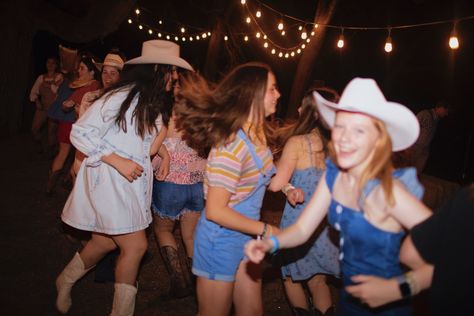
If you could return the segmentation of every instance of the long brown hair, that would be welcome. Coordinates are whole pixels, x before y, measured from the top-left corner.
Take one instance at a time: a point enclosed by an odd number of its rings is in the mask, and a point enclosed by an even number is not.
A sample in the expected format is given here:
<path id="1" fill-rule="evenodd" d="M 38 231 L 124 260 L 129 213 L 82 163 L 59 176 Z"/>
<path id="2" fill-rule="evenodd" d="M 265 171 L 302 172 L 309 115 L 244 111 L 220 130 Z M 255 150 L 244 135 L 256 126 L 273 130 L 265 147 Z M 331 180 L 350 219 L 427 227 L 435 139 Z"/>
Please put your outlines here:
<path id="1" fill-rule="evenodd" d="M 212 147 L 222 145 L 246 123 L 252 112 L 251 127 L 257 130 L 265 129 L 264 104 L 268 75 L 271 71 L 270 67 L 265 64 L 256 62 L 251 62 L 237 66 L 232 70 L 215 86 L 209 85 L 207 81 L 198 74 L 190 73 L 183 76 L 181 82 L 181 87 L 177 95 L 174 107 L 177 129 L 183 132 L 183 137 L 188 145 L 204 155 L 203 151 L 207 151 Z M 259 140 L 265 142 L 264 138 Z M 256 133 L 257 138 L 260 133 Z"/>
<path id="2" fill-rule="evenodd" d="M 106 92 L 111 91 L 107 98 L 115 93 L 123 90 L 129 88 L 128 95 L 122 103 L 115 119 L 116 124 L 125 132 L 127 131 L 126 113 L 135 97 L 138 97 L 137 104 L 133 112 L 131 121 L 134 121 L 136 131 L 139 136 L 143 138 L 146 133 L 151 133 L 157 129 L 156 120 L 159 115 L 172 105 L 173 99 L 172 91 L 166 91 L 166 82 L 171 74 L 172 66 L 168 65 L 146 64 L 139 64 L 135 65 L 126 65 L 118 82 L 109 88 Z"/>
<path id="3" fill-rule="evenodd" d="M 283 126 L 275 130 L 272 140 L 272 150 L 275 160 L 278 160 L 288 139 L 294 136 L 307 134 L 314 130 L 317 132 L 321 139 L 323 146 L 322 151 L 326 156 L 329 152 L 327 147 L 329 138 L 330 137 L 328 128 L 324 125 L 321 119 L 312 93 L 316 91 L 323 95 L 328 101 L 337 102 L 339 98 L 338 93 L 334 90 L 327 87 L 319 87 L 317 88 L 311 88 L 307 90 L 302 100 L 300 108 L 300 113 L 297 120 L 289 120 L 285 122 Z"/>
<path id="4" fill-rule="evenodd" d="M 388 204 L 393 205 L 394 203 L 392 174 L 394 169 L 391 158 L 392 152 L 392 144 L 391 139 L 383 122 L 372 117 L 371 118 L 375 127 L 379 133 L 379 138 L 375 145 L 373 157 L 365 170 L 364 169 L 359 180 L 358 186 L 362 194 L 362 190 L 369 180 L 374 179 L 379 179 Z M 330 156 L 333 162 L 337 163 L 334 147 L 331 140 L 329 143 L 329 150 Z M 361 202 L 365 200 L 366 196 L 361 196 Z"/>

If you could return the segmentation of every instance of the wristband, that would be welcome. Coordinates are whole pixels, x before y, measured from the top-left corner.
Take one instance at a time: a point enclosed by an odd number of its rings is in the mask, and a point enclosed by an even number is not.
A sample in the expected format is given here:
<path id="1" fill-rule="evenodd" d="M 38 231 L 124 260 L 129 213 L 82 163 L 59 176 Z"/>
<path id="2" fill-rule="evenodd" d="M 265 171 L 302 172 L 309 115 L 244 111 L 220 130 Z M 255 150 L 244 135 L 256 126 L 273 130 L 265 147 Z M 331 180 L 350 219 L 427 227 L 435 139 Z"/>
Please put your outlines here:
<path id="1" fill-rule="evenodd" d="M 405 274 L 401 274 L 403 275 L 396 276 L 395 279 L 397 280 L 402 298 L 407 298 L 411 296 L 412 295 L 412 291 Z"/>
<path id="2" fill-rule="evenodd" d="M 268 238 L 269 240 L 273 241 L 273 246 L 269 252 L 271 254 L 276 253 L 274 252 L 278 251 L 279 247 L 279 243 L 278 239 L 274 236 L 272 236 Z"/>
<path id="3" fill-rule="evenodd" d="M 293 184 L 288 183 L 282 187 L 281 191 L 286 195 L 287 195 L 288 191 L 296 188 L 292 185 Z"/>

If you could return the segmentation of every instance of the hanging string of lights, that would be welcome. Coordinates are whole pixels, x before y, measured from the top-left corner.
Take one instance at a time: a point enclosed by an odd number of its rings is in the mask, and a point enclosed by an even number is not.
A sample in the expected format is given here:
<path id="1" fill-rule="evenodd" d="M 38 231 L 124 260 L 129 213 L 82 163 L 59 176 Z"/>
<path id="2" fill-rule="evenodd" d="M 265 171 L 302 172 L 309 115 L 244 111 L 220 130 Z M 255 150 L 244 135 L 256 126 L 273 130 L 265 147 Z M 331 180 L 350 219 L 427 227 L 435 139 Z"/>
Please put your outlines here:
<path id="1" fill-rule="evenodd" d="M 244 9 L 245 24 L 254 28 L 253 32 L 234 31 L 230 33 L 216 33 L 215 36 L 221 36 L 226 42 L 230 35 L 242 39 L 245 44 L 254 38 L 269 54 L 284 58 L 297 57 L 316 34 L 316 29 L 320 27 L 336 30 L 340 33 L 335 46 L 339 49 L 343 49 L 345 45 L 344 31 L 386 31 L 387 35 L 383 48 L 386 53 L 391 53 L 395 47 L 392 38 L 392 30 L 407 29 L 452 23 L 453 27 L 448 42 L 449 47 L 454 50 L 459 48 L 460 44 L 457 32 L 457 25 L 462 21 L 474 19 L 474 15 L 455 19 L 394 26 L 361 26 L 321 24 L 285 14 L 258 0 L 253 0 L 251 7 L 248 0 L 239 0 Z M 136 9 L 133 16 L 128 19 L 128 24 L 136 24 L 139 30 L 147 31 L 150 36 L 181 42 L 189 42 L 205 40 L 213 34 L 208 30 L 169 19 L 157 18 L 151 19 L 159 24 L 157 28 L 139 18 L 143 10 L 146 14 L 154 15 L 150 10 L 141 7 Z M 266 26 L 271 18 L 278 22 L 275 29 L 270 29 Z M 282 37 L 285 43 L 289 41 L 293 44 L 286 46 L 282 45 Z M 266 17 L 268 19 L 263 23 L 262 17 Z"/>

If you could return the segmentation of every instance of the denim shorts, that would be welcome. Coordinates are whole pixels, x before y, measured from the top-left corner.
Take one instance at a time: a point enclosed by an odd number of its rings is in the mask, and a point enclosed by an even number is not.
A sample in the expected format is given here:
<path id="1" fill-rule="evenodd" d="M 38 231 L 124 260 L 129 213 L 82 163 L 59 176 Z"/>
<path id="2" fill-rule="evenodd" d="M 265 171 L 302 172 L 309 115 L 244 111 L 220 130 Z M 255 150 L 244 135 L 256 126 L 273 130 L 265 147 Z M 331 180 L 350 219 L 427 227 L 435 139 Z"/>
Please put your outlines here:
<path id="1" fill-rule="evenodd" d="M 194 241 L 193 262 L 192 272 L 196 275 L 211 280 L 215 280 L 231 282 L 235 281 L 236 273 L 240 264 L 245 257 L 244 252 L 244 246 L 251 238 L 250 236 L 242 233 L 225 228 L 205 219 L 205 214 L 202 214 L 195 231 Z"/>
<path id="2" fill-rule="evenodd" d="M 153 184 L 152 209 L 155 214 L 161 217 L 172 219 L 179 219 L 180 216 L 186 212 L 201 212 L 204 208 L 204 199 L 203 186 L 202 182 L 194 184 L 177 184 L 168 182 L 158 181 L 155 180 Z"/>

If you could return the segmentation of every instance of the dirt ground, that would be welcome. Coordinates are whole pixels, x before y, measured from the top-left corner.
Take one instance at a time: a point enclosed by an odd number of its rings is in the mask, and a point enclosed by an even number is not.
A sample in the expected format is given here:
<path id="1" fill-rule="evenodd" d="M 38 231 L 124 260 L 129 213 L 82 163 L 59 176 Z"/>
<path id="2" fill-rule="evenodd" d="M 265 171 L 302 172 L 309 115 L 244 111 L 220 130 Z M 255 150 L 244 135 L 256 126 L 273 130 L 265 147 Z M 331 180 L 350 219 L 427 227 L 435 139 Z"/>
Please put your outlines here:
<path id="1" fill-rule="evenodd" d="M 81 243 L 72 241 L 65 236 L 61 227 L 60 214 L 69 191 L 60 187 L 52 197 L 46 196 L 44 192 L 50 160 L 44 155 L 37 155 L 29 135 L 23 134 L 7 139 L 0 140 L 0 144 L 3 152 L 0 158 L 1 176 L 0 180 L 1 198 L 1 235 L 0 244 L 2 251 L 0 262 L 1 275 L 0 290 L 0 315 L 58 315 L 54 308 L 55 294 L 54 279 L 79 248 Z M 193 297 L 178 300 L 162 301 L 158 298 L 167 292 L 168 278 L 152 234 L 150 232 L 148 250 L 151 257 L 142 267 L 139 277 L 139 288 L 136 305 L 136 315 L 195 315 L 196 303 Z M 73 305 L 68 315 L 108 315 L 111 309 L 113 294 L 113 283 L 95 283 L 93 273 L 88 273 L 72 290 Z M 279 277 L 279 270 L 265 264 L 263 292 L 265 315 L 291 315 Z M 269 194 L 265 199 L 263 215 L 265 221 L 278 224 L 283 206 L 282 196 L 278 194 Z M 420 304 L 423 311 L 423 300 Z M 422 311 L 416 315 L 424 315 Z"/>

